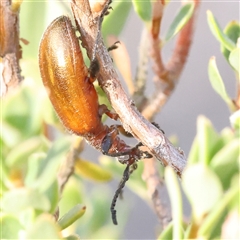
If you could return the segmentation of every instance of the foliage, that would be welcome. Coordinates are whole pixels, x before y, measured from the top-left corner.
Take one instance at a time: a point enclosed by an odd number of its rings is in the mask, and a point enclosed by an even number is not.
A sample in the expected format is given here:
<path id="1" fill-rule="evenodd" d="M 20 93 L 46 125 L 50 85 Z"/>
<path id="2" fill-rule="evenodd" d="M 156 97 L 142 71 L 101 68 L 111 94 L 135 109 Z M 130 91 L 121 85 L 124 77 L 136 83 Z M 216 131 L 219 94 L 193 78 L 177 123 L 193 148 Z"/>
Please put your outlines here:
<path id="1" fill-rule="evenodd" d="M 101 157 L 98 164 L 87 161 L 79 158 L 76 164 L 76 173 L 70 178 L 61 196 L 56 176 L 61 163 L 66 157 L 73 142 L 74 138 L 66 134 L 53 111 L 41 82 L 36 58 L 40 36 L 46 26 L 44 21 L 39 21 L 45 14 L 48 19 L 47 11 L 49 7 L 44 2 L 38 3 L 22 3 L 21 16 L 22 21 L 21 32 L 31 43 L 27 46 L 23 46 L 23 54 L 22 67 L 25 80 L 16 91 L 7 96 L 3 101 L 2 116 L 1 153 L 1 214 L 0 218 L 2 229 L 1 237 L 5 239 L 79 239 L 79 235 L 83 238 L 104 238 L 107 231 L 109 238 L 115 239 L 121 237 L 122 226 L 113 229 L 112 223 L 109 217 L 109 199 L 112 194 L 105 183 L 111 180 L 113 176 L 121 178 L 124 167 L 107 157 Z M 209 120 L 203 116 L 198 117 L 197 132 L 189 157 L 189 163 L 183 175 L 182 186 L 192 206 L 192 214 L 190 224 L 184 223 L 182 213 L 181 195 L 177 178 L 171 169 L 166 169 L 165 174 L 173 211 L 173 222 L 160 234 L 159 239 L 176 239 L 203 238 L 207 239 L 225 237 L 229 226 L 229 218 L 233 218 L 234 212 L 238 214 L 239 146 L 240 111 L 236 109 L 226 92 L 223 81 L 217 68 L 215 61 L 211 59 L 209 65 L 209 77 L 213 87 L 233 112 L 230 117 L 231 127 L 222 130 L 221 133 L 217 133 Z M 239 24 L 235 22 L 230 23 L 223 32 L 210 12 L 208 16 L 210 27 L 221 44 L 222 52 L 235 72 L 239 77 L 239 48 L 236 44 L 239 33 Z M 124 2 L 117 2 L 114 11 L 123 11 L 127 14 L 110 14 L 120 26 L 112 28 L 110 19 L 105 21 L 103 28 L 103 33 L 119 34 L 126 20 L 131 4 Z M 179 13 L 171 25 L 166 38 L 168 40 L 177 34 L 192 14 L 192 5 L 186 5 Z M 132 175 L 128 185 L 131 189 L 146 201 L 146 187 L 141 177 L 143 165 L 139 164 L 138 170 Z M 151 7 L 150 2 L 133 1 L 134 7 L 140 18 L 147 22 L 150 18 Z M 59 5 L 54 14 L 69 13 L 65 5 Z M 46 128 L 51 130 L 53 137 L 45 137 Z M 121 212 L 120 216 L 123 223 L 126 218 L 126 212 Z M 33 27 L 30 32 L 26 23 L 31 21 Z M 92 181 L 98 186 L 94 189 L 88 181 Z M 54 216 L 60 214 L 60 218 L 56 222 Z"/>
<path id="2" fill-rule="evenodd" d="M 192 210 L 192 214 L 188 224 L 184 223 L 180 213 L 182 212 L 181 199 L 179 196 L 179 185 L 171 169 L 165 170 L 165 176 L 173 211 L 173 220 L 169 227 L 162 232 L 158 239 L 200 239 L 237 239 L 239 236 L 239 203 L 239 172 L 240 130 L 239 126 L 240 118 L 240 111 L 228 95 L 225 89 L 224 83 L 218 70 L 214 57 L 212 57 L 209 62 L 208 72 L 210 81 L 214 89 L 222 98 L 233 113 L 230 117 L 231 126 L 224 129 L 219 133 L 217 133 L 209 120 L 203 116 L 199 116 L 197 122 L 197 134 L 193 143 L 188 159 L 188 164 L 183 174 L 182 185 L 184 191 L 190 202 Z M 220 41 L 222 51 L 231 67 L 235 70 L 239 82 L 239 56 L 230 57 L 239 49 L 237 42 L 240 36 L 239 23 L 233 22 L 229 23 L 224 34 L 212 13 L 209 10 L 207 13 L 209 26 L 215 37 Z"/>

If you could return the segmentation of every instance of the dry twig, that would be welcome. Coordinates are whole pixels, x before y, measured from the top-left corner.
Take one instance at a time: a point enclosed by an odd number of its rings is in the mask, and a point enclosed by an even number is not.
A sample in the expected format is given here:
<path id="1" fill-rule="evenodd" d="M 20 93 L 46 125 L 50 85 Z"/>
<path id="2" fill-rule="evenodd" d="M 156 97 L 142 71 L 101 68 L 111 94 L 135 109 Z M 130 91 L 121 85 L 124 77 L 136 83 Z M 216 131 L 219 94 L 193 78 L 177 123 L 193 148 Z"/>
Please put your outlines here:
<path id="1" fill-rule="evenodd" d="M 5 1 L 0 1 L 0 61 L 0 81 L 1 91 L 0 96 L 4 96 L 10 88 L 17 86 L 22 79 L 20 72 L 19 60 L 20 60 L 22 54 L 21 47 L 19 43 L 19 8 L 22 1 L 14 2 L 8 0 Z"/>
<path id="2" fill-rule="evenodd" d="M 185 65 L 188 56 L 192 41 L 193 37 L 194 29 L 194 25 L 195 21 L 200 0 L 185 0 L 184 3 L 193 2 L 195 6 L 194 12 L 192 17 L 179 33 L 172 55 L 168 63 L 165 65 L 162 60 L 161 53 L 160 40 L 158 36 L 160 29 L 163 10 L 162 11 L 163 6 L 159 2 L 155 3 L 154 9 L 159 7 L 159 11 L 155 10 L 153 14 L 152 26 L 152 30 L 150 31 L 151 47 L 151 55 L 153 62 L 153 69 L 155 73 L 154 79 L 156 86 L 156 90 L 152 97 L 148 101 L 148 103 L 142 113 L 146 118 L 152 120 L 156 114 L 160 111 L 163 106 L 167 101 L 172 93 L 178 81 L 180 75 Z"/>
<path id="3" fill-rule="evenodd" d="M 149 32 L 149 36 L 151 47 L 151 57 L 153 61 L 153 69 L 155 73 L 154 82 L 155 80 L 156 90 L 152 97 L 148 101 L 148 102 L 144 107 L 142 112 L 143 116 L 150 120 L 153 120 L 155 116 L 166 102 L 172 93 L 175 87 L 186 61 L 193 36 L 193 27 L 196 15 L 196 11 L 198 6 L 198 0 L 195 0 L 195 13 L 185 27 L 180 32 L 174 48 L 173 54 L 168 64 L 165 66 L 162 60 L 161 51 L 161 46 L 159 36 L 163 14 L 164 2 L 158 1 L 153 3 L 153 14 L 151 31 Z M 165 188 L 164 180 L 160 178 L 156 165 L 155 159 L 144 160 L 144 169 L 143 178 L 146 182 L 149 194 L 152 199 L 154 209 L 163 228 L 166 227 L 171 219 L 171 213 L 170 206 L 166 203 L 164 199 L 166 195 L 162 193 L 167 190 Z"/>
<path id="4" fill-rule="evenodd" d="M 159 129 L 158 129 L 144 118 L 139 112 L 132 101 L 128 97 L 122 87 L 116 72 L 113 66 L 112 61 L 104 44 L 102 38 L 100 38 L 98 44 L 96 55 L 97 60 L 99 61 L 100 71 L 98 78 L 99 83 L 105 92 L 112 106 L 117 113 L 126 131 L 130 132 L 134 137 L 144 144 L 155 157 L 164 165 L 170 165 L 180 177 L 186 164 L 186 159 L 182 151 L 175 148 Z M 96 23 L 96 16 L 92 14 L 88 0 L 80 1 L 72 0 L 72 9 L 76 22 L 78 28 L 81 34 L 82 45 L 86 48 L 89 57 L 92 58 L 95 41 L 98 31 L 98 27 Z"/>

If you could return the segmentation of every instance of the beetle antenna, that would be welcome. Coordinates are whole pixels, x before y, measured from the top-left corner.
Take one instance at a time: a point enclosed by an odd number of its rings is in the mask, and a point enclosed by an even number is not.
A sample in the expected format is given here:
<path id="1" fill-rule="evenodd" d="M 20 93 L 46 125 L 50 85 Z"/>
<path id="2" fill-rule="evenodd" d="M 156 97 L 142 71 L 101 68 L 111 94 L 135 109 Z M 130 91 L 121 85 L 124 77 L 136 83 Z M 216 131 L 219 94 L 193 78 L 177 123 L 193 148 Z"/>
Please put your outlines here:
<path id="1" fill-rule="evenodd" d="M 132 171 L 128 170 L 130 169 L 130 165 L 127 165 L 126 169 L 124 170 L 123 177 L 119 185 L 117 190 L 116 191 L 112 201 L 110 209 L 111 211 L 112 216 L 112 220 L 115 226 L 116 225 L 118 224 L 117 221 L 117 217 L 116 215 L 117 211 L 115 209 L 116 203 L 118 198 L 121 193 L 121 192 L 124 187 L 126 182 L 127 182 Z"/>

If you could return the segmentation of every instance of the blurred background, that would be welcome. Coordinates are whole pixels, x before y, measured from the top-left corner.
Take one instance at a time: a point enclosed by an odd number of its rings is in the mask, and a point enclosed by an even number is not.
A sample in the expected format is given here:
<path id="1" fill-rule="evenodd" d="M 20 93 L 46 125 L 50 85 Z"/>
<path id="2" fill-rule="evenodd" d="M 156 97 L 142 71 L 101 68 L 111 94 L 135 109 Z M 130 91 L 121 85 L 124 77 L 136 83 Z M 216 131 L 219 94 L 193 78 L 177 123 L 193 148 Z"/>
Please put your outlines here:
<path id="1" fill-rule="evenodd" d="M 218 67 L 223 78 L 228 94 L 234 98 L 236 95 L 236 83 L 234 74 L 220 51 L 219 43 L 212 34 L 207 23 L 206 11 L 211 10 L 222 28 L 231 20 L 239 20 L 240 13 L 239 2 L 233 2 L 227 1 L 223 2 L 217 1 L 206 1 L 201 2 L 199 14 L 195 28 L 195 32 L 193 42 L 187 62 L 178 84 L 173 94 L 155 120 L 165 132 L 166 136 L 176 135 L 178 139 L 178 144 L 187 156 L 196 133 L 196 121 L 199 114 L 204 115 L 211 120 L 217 131 L 219 131 L 229 125 L 229 110 L 226 104 L 222 100 L 220 96 L 216 94 L 211 85 L 208 76 L 208 62 L 211 56 L 215 56 Z M 155 239 L 154 235 L 158 222 L 154 213 L 139 199 L 133 200 L 135 195 L 131 196 L 126 192 L 125 199 L 133 201 L 132 210 L 124 237 L 126 239 Z M 126 45 L 130 55 L 133 74 L 136 70 L 135 67 L 137 63 L 138 50 L 136 46 L 141 35 L 142 25 L 136 14 L 132 11 L 127 24 L 120 37 Z M 180 5 L 179 1 L 172 1 L 166 9 L 163 20 L 161 35 L 165 34 L 172 20 L 173 15 L 175 15 Z M 173 42 L 165 46 L 163 53 L 163 58 L 166 62 L 171 57 Z M 150 84 L 146 94 L 152 95 L 153 89 Z M 186 214 L 190 213 L 186 204 Z M 151 82 L 151 74 L 148 81 Z"/>
<path id="2" fill-rule="evenodd" d="M 219 70 L 224 80 L 228 94 L 234 98 L 236 93 L 235 84 L 235 76 L 224 58 L 220 52 L 219 44 L 210 31 L 206 17 L 206 10 L 211 10 L 223 29 L 230 20 L 239 20 L 239 1 L 232 2 L 208 1 L 206 0 L 201 3 L 199 14 L 195 28 L 196 29 L 189 57 L 176 89 L 165 106 L 157 116 L 155 120 L 161 127 L 164 131 L 167 137 L 176 135 L 178 139 L 178 144 L 187 156 L 196 133 L 196 120 L 199 115 L 204 115 L 211 120 L 217 131 L 219 131 L 229 125 L 229 111 L 226 105 L 212 88 L 208 78 L 208 62 L 211 56 L 215 56 Z M 23 58 L 30 59 L 35 61 L 33 69 L 25 68 L 23 62 L 23 75 L 28 79 L 29 72 L 35 71 L 34 75 L 39 75 L 35 79 L 40 79 L 37 65 L 38 45 L 42 34 L 47 25 L 54 19 L 63 14 L 71 14 L 68 9 L 64 9 L 57 1 L 48 1 L 45 5 L 45 15 L 38 9 L 42 9 L 42 2 L 26 2 L 22 3 L 21 12 L 21 37 L 26 39 L 31 43 L 23 47 Z M 121 239 L 155 239 L 158 233 L 158 227 L 159 223 L 155 214 L 149 206 L 139 197 L 133 193 L 126 187 L 124 191 L 124 199 L 118 203 L 116 208 L 120 216 L 118 226 L 112 226 L 112 231 L 122 229 Z M 124 28 L 118 39 L 126 45 L 131 61 L 131 68 L 134 77 L 138 60 L 138 46 L 143 28 L 143 24 L 132 8 Z M 85 190 L 94 198 L 97 194 L 109 194 L 109 201 L 103 204 L 107 206 L 101 211 L 108 211 L 112 197 L 118 184 L 119 178 L 110 183 L 98 184 L 92 183 L 88 181 L 83 182 Z M 175 15 L 181 4 L 179 1 L 172 1 L 166 8 L 164 15 L 161 32 L 161 36 L 164 36 Z M 96 162 L 100 154 L 87 145 L 82 157 Z M 168 61 L 171 55 L 174 40 L 164 46 L 163 55 L 164 62 Z M 149 71 L 147 91 L 146 93 L 149 97 L 153 92 L 151 65 Z M 185 201 L 185 214 L 187 217 L 191 211 Z M 29 21 L 30 18 L 35 19 L 42 19 L 37 21 Z M 88 237 L 81 234 L 81 230 L 80 235 L 83 239 Z M 106 238 L 109 238 L 108 234 L 106 229 L 105 233 Z M 128 140 L 133 145 L 134 141 Z M 126 222 L 122 221 L 125 217 Z M 80 223 L 84 223 L 84 219 Z"/>

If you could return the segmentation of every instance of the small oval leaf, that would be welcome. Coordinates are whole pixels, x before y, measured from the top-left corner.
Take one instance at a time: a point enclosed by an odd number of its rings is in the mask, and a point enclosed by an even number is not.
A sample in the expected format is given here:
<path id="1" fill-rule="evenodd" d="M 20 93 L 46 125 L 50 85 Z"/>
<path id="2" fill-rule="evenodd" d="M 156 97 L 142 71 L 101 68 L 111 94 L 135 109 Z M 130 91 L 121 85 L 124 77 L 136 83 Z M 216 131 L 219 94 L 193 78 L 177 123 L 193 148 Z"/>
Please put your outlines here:
<path id="1" fill-rule="evenodd" d="M 210 235 L 212 232 L 216 227 L 216 225 L 224 212 L 226 211 L 226 209 L 230 208 L 231 203 L 235 201 L 238 202 L 239 202 L 239 197 L 240 191 L 239 193 L 239 188 L 238 184 L 235 184 L 234 186 L 230 188 L 216 204 L 209 215 L 205 218 L 203 223 L 200 226 L 197 239 L 210 239 Z"/>
<path id="2" fill-rule="evenodd" d="M 230 51 L 232 51 L 236 46 L 230 38 L 226 35 L 224 33 L 213 15 L 211 11 L 208 10 L 207 12 L 207 16 L 208 24 L 213 34 L 216 38 L 221 44 Z"/>
<path id="3" fill-rule="evenodd" d="M 235 21 L 232 21 L 228 23 L 224 30 L 224 33 L 235 43 L 237 43 L 237 41 L 240 36 L 240 26 L 239 22 Z M 223 44 L 221 44 L 221 51 L 228 62 L 229 60 L 229 56 L 230 52 L 229 50 L 225 48 Z"/>
<path id="4" fill-rule="evenodd" d="M 240 148 L 239 139 L 235 139 L 226 145 L 217 153 L 216 153 L 211 162 L 211 165 L 215 172 L 219 177 L 221 181 L 224 188 L 225 190 L 229 187 L 231 182 L 232 176 L 238 172 L 238 160 Z"/>
<path id="5" fill-rule="evenodd" d="M 183 212 L 182 205 L 182 200 L 181 193 L 178 181 L 176 175 L 171 167 L 166 167 L 165 172 L 165 178 L 166 184 L 168 191 L 171 203 L 172 209 L 173 226 L 173 239 L 183 239 L 182 222 L 182 216 Z"/>
<path id="6" fill-rule="evenodd" d="M 187 4 L 183 5 L 177 14 L 169 28 L 165 38 L 165 41 L 168 41 L 180 31 L 185 25 L 188 22 L 192 15 L 194 10 L 194 4 L 188 3 L 190 4 Z"/>
<path id="7" fill-rule="evenodd" d="M 102 28 L 102 33 L 105 40 L 107 35 L 113 35 L 118 36 L 122 30 L 125 24 L 125 22 L 129 14 L 131 7 L 131 2 L 127 1 L 113 1 L 113 4 L 110 6 L 113 8 L 114 12 L 114 14 L 110 14 L 104 18 L 104 20 Z"/>
<path id="8" fill-rule="evenodd" d="M 2 215 L 1 217 L 0 215 L 1 233 L 1 239 L 18 239 L 19 235 L 19 231 L 23 230 L 23 228 L 20 223 L 18 218 L 17 217 L 10 215 Z"/>
<path id="9" fill-rule="evenodd" d="M 45 211 L 49 211 L 50 209 L 50 204 L 47 198 L 42 194 L 41 194 L 37 191 L 32 189 L 22 188 L 18 188 L 6 193 L 5 194 L 2 200 L 3 208 L 5 212 L 14 213 L 15 215 L 18 211 L 19 212 L 23 211 L 29 208 L 33 208 L 39 210 Z"/>
<path id="10" fill-rule="evenodd" d="M 193 212 L 197 222 L 200 222 L 205 215 L 212 209 L 222 196 L 223 192 L 221 183 L 216 174 L 209 168 L 205 164 L 199 163 L 186 168 L 186 169 L 183 175 L 183 187 L 186 194 L 188 198 L 191 203 Z"/>
<path id="11" fill-rule="evenodd" d="M 138 15 L 143 21 L 149 21 L 151 18 L 152 8 L 150 0 L 140 1 L 142 0 L 132 0 L 132 1 L 134 8 L 135 11 Z"/>
<path id="12" fill-rule="evenodd" d="M 229 58 L 229 62 L 233 68 L 237 71 L 238 75 L 238 79 L 240 82 L 239 70 L 240 72 L 240 59 L 239 61 L 240 55 L 240 48 L 237 48 L 235 49 L 230 53 Z"/>
<path id="13" fill-rule="evenodd" d="M 104 169 L 98 165 L 94 163 L 85 160 L 79 159 L 77 159 L 75 163 L 75 172 L 83 177 L 87 178 L 87 179 L 95 181 L 102 182 L 110 181 L 112 178 L 110 172 Z"/>
<path id="14" fill-rule="evenodd" d="M 197 132 L 198 152 L 198 161 L 196 162 L 201 162 L 205 164 L 209 164 L 212 158 L 217 151 L 222 147 L 221 140 L 220 136 L 217 133 L 213 127 L 212 124 L 209 119 L 201 115 L 200 115 L 197 120 Z"/>
<path id="15" fill-rule="evenodd" d="M 227 104 L 232 111 L 233 109 L 234 111 L 235 107 L 232 101 L 228 95 L 226 91 L 225 86 L 222 79 L 217 67 L 215 59 L 215 57 L 212 57 L 209 61 L 208 70 L 208 74 L 211 84 L 214 89 L 222 98 Z"/>
<path id="16" fill-rule="evenodd" d="M 240 134 L 239 132 L 240 128 L 240 110 L 239 110 L 235 112 L 230 116 L 230 121 L 233 128 L 235 129 L 239 136 Z"/>
<path id="17" fill-rule="evenodd" d="M 66 228 L 76 221 L 77 220 L 82 216 L 83 216 L 86 210 L 86 206 L 81 205 L 83 204 L 79 204 L 75 206 L 70 210 L 70 211 L 61 217 L 58 221 L 58 223 L 61 229 L 62 230 Z"/>
<path id="18" fill-rule="evenodd" d="M 26 239 L 52 239 L 56 240 L 58 239 L 62 239 L 62 238 L 59 226 L 55 223 L 53 216 L 49 214 L 41 214 L 37 219 L 29 228 L 27 231 L 25 240 Z"/>

